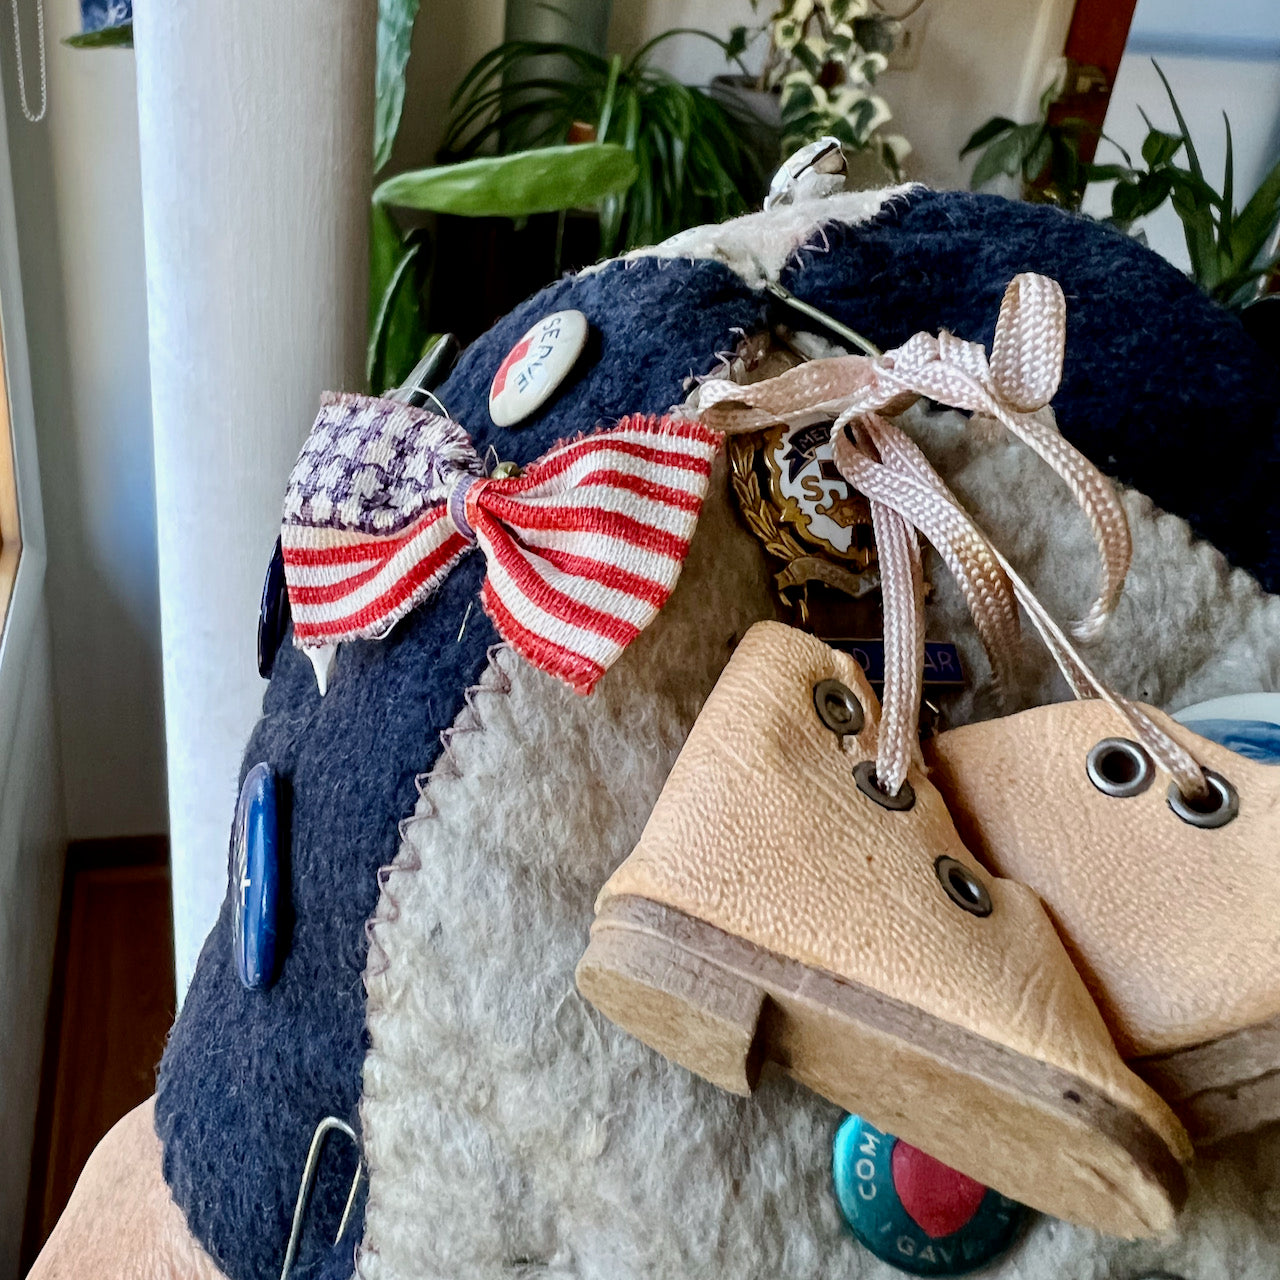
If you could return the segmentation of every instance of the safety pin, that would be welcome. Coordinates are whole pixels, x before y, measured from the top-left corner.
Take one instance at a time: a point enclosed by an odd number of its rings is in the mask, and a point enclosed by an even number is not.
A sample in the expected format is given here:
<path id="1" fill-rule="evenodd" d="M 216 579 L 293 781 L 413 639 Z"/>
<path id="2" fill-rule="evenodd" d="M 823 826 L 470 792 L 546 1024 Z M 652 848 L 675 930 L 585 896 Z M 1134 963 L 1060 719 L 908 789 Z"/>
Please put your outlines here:
<path id="1" fill-rule="evenodd" d="M 794 310 L 813 320 L 872 358 L 877 358 L 883 354 L 880 349 L 859 333 L 813 305 L 799 298 L 780 283 L 769 278 L 764 266 L 757 257 L 752 259 L 764 282 L 765 290 Z"/>
<path id="2" fill-rule="evenodd" d="M 288 1280 L 299 1246 L 303 1222 L 314 1184 L 324 1143 L 329 1133 L 336 1130 L 346 1135 L 357 1148 L 358 1163 L 334 1241 L 335 1246 L 341 1241 L 347 1229 L 364 1173 L 363 1157 L 359 1153 L 359 1141 L 352 1127 L 337 1117 L 329 1116 L 321 1121 L 314 1132 L 307 1155 L 295 1207 L 280 1280 Z"/>

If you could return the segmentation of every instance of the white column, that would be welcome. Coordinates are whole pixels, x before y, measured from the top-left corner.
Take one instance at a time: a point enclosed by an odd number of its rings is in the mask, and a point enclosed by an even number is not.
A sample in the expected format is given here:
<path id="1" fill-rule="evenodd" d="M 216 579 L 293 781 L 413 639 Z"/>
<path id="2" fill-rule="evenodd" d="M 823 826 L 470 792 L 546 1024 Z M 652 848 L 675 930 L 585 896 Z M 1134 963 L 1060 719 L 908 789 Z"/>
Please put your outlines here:
<path id="1" fill-rule="evenodd" d="M 362 378 L 367 302 L 367 231 L 371 173 L 375 0 L 137 0 L 135 26 L 149 323 L 167 754 L 179 992 L 184 991 L 222 896 L 238 763 L 264 694 L 255 660 L 257 601 L 278 525 L 285 480 L 325 388 L 359 388 Z"/>

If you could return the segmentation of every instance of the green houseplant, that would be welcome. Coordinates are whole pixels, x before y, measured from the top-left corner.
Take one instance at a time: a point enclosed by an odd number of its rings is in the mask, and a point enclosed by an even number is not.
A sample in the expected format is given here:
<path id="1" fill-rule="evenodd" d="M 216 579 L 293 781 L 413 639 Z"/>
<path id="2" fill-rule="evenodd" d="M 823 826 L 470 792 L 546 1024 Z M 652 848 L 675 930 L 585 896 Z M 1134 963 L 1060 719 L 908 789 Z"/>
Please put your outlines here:
<path id="1" fill-rule="evenodd" d="M 1085 164 L 1078 158 L 1082 129 L 1044 124 L 1050 98 L 1042 99 L 1041 122 L 1022 126 L 1003 118 L 992 119 L 973 134 L 960 154 L 980 152 L 970 182 L 976 190 L 1001 173 L 1022 178 L 1024 192 L 1056 188 L 1066 197 L 1056 202 L 1078 209 L 1087 183 L 1112 181 L 1110 223 L 1129 233 L 1137 222 L 1170 201 L 1182 224 L 1193 279 L 1217 301 L 1237 309 L 1246 305 L 1258 294 L 1259 281 L 1273 274 L 1280 263 L 1274 244 L 1280 223 L 1280 162 L 1273 166 L 1242 208 L 1236 209 L 1234 163 L 1230 122 L 1224 113 L 1226 156 L 1221 189 L 1208 181 L 1183 114 L 1160 64 L 1154 63 L 1177 123 L 1177 132 L 1160 131 L 1143 112 L 1147 130 L 1138 162 L 1112 139 L 1106 138 L 1120 153 L 1123 163 Z"/>
<path id="2" fill-rule="evenodd" d="M 443 146 L 446 154 L 466 159 L 492 151 L 563 144 L 576 134 L 623 147 L 635 160 L 638 178 L 628 190 L 603 201 L 600 222 L 601 256 L 659 240 L 687 227 L 743 212 L 763 179 L 754 157 L 741 139 L 725 109 L 699 88 L 683 84 L 652 63 L 652 53 L 663 41 L 690 34 L 727 48 L 727 44 L 706 32 L 675 29 L 650 40 L 629 57 L 604 58 L 570 44 L 508 40 L 482 57 L 465 76 L 453 97 L 453 113 Z M 573 77 L 549 78 L 537 72 L 550 56 L 563 59 L 573 68 Z"/>
<path id="3" fill-rule="evenodd" d="M 960 152 L 960 158 L 979 151 L 971 179 L 971 187 L 978 190 L 1001 175 L 1018 181 L 1021 197 L 1032 202 L 1049 203 L 1072 209 L 1079 209 L 1089 177 L 1089 166 L 1080 159 L 1080 142 L 1089 127 L 1084 121 L 1072 118 L 1050 124 L 1049 111 L 1059 94 L 1058 85 L 1051 85 L 1040 98 L 1038 120 L 1021 125 L 1006 117 L 994 116 L 972 134 Z"/>
<path id="4" fill-rule="evenodd" d="M 370 298 L 366 377 L 374 392 L 399 385 L 437 336 L 429 321 L 428 298 L 432 272 L 431 236 L 416 215 L 450 215 L 473 219 L 496 218 L 520 221 L 617 196 L 635 181 L 636 165 L 621 147 L 587 146 L 542 149 L 536 156 L 520 153 L 401 173 L 386 180 L 375 189 L 371 220 Z M 383 169 L 389 160 L 403 110 L 406 70 L 420 0 L 380 0 L 378 18 L 374 155 L 375 172 Z"/>
<path id="5" fill-rule="evenodd" d="M 756 90 L 777 94 L 779 153 L 771 159 L 771 166 L 795 148 L 826 134 L 836 136 L 848 151 L 869 153 L 896 177 L 911 146 L 903 136 L 882 131 L 893 116 L 886 102 L 874 89 L 877 76 L 885 69 L 897 35 L 897 24 L 870 0 L 782 0 L 762 24 L 735 27 L 728 43 L 727 53 L 736 59 L 756 40 L 766 40 L 764 63 L 755 85 Z M 760 0 L 752 0 L 753 10 L 759 11 Z"/>

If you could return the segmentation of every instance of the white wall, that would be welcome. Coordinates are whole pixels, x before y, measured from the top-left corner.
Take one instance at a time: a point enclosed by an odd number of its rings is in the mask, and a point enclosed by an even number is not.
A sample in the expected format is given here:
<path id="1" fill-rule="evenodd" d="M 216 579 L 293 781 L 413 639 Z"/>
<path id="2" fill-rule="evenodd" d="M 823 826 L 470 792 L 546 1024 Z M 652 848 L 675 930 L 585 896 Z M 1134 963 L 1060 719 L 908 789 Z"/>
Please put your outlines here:
<path id="1" fill-rule="evenodd" d="M 957 153 L 971 132 L 993 114 L 1028 116 L 1048 75 L 1046 64 L 1061 54 L 1074 0 L 925 0 L 929 19 L 917 69 L 885 72 L 878 87 L 896 114 L 890 130 L 904 133 L 916 148 L 907 165 L 910 175 L 939 187 L 966 186 L 971 161 L 960 163 Z M 430 163 L 448 117 L 448 96 L 474 60 L 501 37 L 503 0 L 437 0 L 424 7 L 415 33 L 404 122 L 391 168 Z M 755 22 L 749 0 L 615 0 L 610 36 L 611 48 L 626 53 L 661 31 L 678 26 L 702 27 L 724 38 L 733 26 Z M 655 60 L 688 82 L 703 83 L 728 69 L 718 48 L 689 36 L 664 45 Z"/>
<path id="2" fill-rule="evenodd" d="M 46 121 L 33 127 L 13 107 L 9 120 L 50 560 L 48 585 L 56 699 L 69 830 L 72 838 L 164 832 L 167 828 L 149 385 L 133 54 L 126 50 L 75 51 L 59 41 L 80 28 L 78 0 L 47 0 L 50 109 Z M 5 77 L 12 82 L 12 41 L 3 40 Z M 34 79 L 34 54 L 27 50 L 28 81 Z"/>

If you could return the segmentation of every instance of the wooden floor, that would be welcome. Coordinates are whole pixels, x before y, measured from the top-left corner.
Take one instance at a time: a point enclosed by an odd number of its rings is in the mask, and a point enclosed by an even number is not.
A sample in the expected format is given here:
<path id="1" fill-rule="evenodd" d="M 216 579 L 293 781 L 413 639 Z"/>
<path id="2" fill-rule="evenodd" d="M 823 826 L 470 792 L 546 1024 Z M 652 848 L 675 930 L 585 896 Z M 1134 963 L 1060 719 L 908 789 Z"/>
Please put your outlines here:
<path id="1" fill-rule="evenodd" d="M 22 1252 L 24 1273 L 54 1226 L 93 1147 L 115 1122 L 154 1091 L 155 1073 L 175 1011 L 173 936 L 167 839 L 153 838 L 75 842 L 69 847 L 46 1036 L 40 1098 Z"/>

